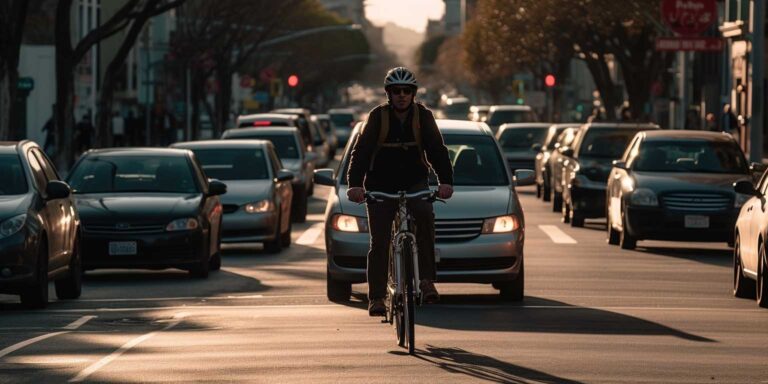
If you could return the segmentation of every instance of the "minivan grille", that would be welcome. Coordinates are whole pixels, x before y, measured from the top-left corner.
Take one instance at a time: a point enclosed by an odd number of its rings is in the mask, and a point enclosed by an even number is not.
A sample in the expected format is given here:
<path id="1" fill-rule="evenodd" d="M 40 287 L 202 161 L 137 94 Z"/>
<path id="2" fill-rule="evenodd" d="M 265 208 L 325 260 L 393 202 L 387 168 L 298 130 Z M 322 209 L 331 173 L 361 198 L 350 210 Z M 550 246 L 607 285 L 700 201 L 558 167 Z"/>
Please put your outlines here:
<path id="1" fill-rule="evenodd" d="M 666 208 L 676 210 L 714 211 L 724 210 L 733 205 L 730 197 L 726 195 L 710 193 L 690 192 L 692 193 L 671 193 L 662 196 L 662 202 Z"/>
<path id="2" fill-rule="evenodd" d="M 483 219 L 472 219 L 442 220 L 435 220 L 436 238 L 436 242 L 458 242 L 471 240 L 479 236 L 482 230 L 483 223 Z"/>

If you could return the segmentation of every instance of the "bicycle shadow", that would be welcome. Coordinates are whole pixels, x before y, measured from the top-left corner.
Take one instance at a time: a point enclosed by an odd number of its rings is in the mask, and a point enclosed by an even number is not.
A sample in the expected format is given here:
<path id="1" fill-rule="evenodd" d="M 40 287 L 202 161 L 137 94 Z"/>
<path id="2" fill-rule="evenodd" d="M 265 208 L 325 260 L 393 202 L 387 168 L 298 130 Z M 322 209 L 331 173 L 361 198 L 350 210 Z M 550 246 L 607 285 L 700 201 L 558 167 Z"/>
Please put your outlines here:
<path id="1" fill-rule="evenodd" d="M 418 349 L 415 357 L 432 364 L 450 373 L 465 375 L 475 379 L 499 383 L 529 383 L 533 381 L 539 383 L 549 383 L 580 384 L 580 382 L 513 364 L 485 355 L 473 353 L 463 349 L 453 347 L 445 348 L 427 345 L 425 350 Z"/>

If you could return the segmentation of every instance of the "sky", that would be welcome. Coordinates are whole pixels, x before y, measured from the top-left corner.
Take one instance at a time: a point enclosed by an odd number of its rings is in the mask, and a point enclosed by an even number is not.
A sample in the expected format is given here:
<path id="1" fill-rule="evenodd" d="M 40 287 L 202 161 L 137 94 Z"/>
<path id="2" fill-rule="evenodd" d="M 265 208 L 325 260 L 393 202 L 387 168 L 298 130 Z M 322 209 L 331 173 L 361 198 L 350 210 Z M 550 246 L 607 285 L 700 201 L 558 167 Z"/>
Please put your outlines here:
<path id="1" fill-rule="evenodd" d="M 365 10 L 367 18 L 372 21 L 375 25 L 383 25 L 388 22 L 392 22 L 401 26 L 421 32 L 425 31 L 428 19 L 440 19 L 444 12 L 444 5 L 443 0 L 365 0 Z"/>

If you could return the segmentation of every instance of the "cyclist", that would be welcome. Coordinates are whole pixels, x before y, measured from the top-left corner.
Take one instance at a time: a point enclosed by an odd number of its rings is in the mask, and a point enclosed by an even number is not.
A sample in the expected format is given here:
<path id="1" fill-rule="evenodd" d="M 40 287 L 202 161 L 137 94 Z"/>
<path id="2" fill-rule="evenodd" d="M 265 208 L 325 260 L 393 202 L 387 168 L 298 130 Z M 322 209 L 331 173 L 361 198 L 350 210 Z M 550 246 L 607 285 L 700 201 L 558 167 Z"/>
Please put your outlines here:
<path id="1" fill-rule="evenodd" d="M 433 169 L 438 178 L 438 198 L 449 199 L 453 193 L 453 171 L 448 152 L 431 111 L 421 104 L 414 101 L 418 84 L 413 73 L 403 67 L 396 67 L 387 72 L 384 83 L 388 102 L 373 109 L 369 114 L 364 127 L 352 150 L 348 175 L 348 200 L 360 203 L 365 201 L 365 190 L 393 193 L 400 191 L 414 192 L 428 189 L 429 167 Z M 371 240 L 367 261 L 369 316 L 384 316 L 386 309 L 384 301 L 386 290 L 389 250 L 392 223 L 396 214 L 397 203 L 392 201 L 367 204 L 367 210 Z M 416 222 L 416 232 L 419 264 L 420 286 L 425 303 L 434 303 L 440 298 L 433 282 L 436 278 L 434 248 L 434 217 L 432 203 L 425 201 L 411 201 L 408 207 Z"/>

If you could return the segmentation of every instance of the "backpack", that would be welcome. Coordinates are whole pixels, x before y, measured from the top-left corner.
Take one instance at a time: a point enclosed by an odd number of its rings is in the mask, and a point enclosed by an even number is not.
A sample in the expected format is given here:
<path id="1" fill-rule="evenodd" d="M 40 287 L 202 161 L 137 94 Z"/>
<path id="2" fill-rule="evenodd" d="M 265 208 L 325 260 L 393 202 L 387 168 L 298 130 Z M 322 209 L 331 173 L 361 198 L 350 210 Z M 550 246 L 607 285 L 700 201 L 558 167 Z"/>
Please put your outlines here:
<path id="1" fill-rule="evenodd" d="M 421 141 L 422 141 L 420 121 L 420 115 L 419 106 L 415 102 L 412 123 L 412 128 L 415 141 L 402 143 L 385 143 L 389 132 L 389 105 L 384 105 L 381 110 L 380 130 L 377 142 L 377 146 L 372 154 L 369 166 L 369 171 L 372 170 L 376 156 L 382 147 L 393 148 L 400 148 L 405 149 L 408 147 L 416 146 L 418 149 L 422 163 L 426 165 L 429 163 L 427 163 Z"/>

